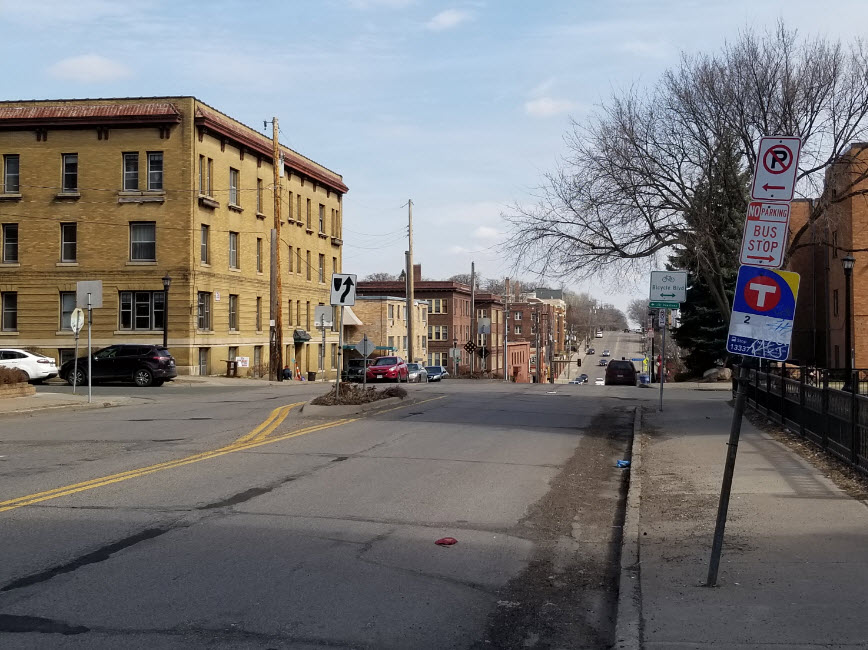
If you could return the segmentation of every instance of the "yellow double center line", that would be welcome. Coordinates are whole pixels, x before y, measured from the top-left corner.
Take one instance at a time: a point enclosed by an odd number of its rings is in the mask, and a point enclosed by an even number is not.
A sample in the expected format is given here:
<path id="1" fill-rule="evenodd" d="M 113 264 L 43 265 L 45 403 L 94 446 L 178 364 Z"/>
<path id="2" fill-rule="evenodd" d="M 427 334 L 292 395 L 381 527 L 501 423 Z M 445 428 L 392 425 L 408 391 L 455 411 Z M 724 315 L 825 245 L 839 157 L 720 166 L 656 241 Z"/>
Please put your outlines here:
<path id="1" fill-rule="evenodd" d="M 274 409 L 266 420 L 254 429 L 227 446 L 182 458 L 97 478 L 75 484 L 69 485 L 0 502 L 0 512 L 3 512 L 125 481 L 162 471 L 219 457 L 228 454 L 250 449 L 354 422 L 360 418 L 346 418 L 310 426 L 273 437 L 268 437 L 287 417 L 291 409 L 303 403 L 299 402 Z M 405 407 L 405 405 L 396 407 L 377 412 L 382 413 Z M 423 401 L 418 404 L 443 398 L 439 397 Z"/>

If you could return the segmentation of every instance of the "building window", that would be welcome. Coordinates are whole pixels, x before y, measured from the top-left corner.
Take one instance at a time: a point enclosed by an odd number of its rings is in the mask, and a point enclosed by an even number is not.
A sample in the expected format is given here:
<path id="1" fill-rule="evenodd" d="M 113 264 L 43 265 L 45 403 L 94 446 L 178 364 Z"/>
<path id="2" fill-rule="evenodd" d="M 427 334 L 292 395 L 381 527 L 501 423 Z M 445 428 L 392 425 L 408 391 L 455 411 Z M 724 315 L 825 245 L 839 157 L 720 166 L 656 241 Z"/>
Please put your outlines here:
<path id="1" fill-rule="evenodd" d="M 394 317 L 394 304 L 388 304 L 387 309 L 387 314 L 389 319 L 393 319 Z"/>
<path id="2" fill-rule="evenodd" d="M 257 272 L 262 273 L 262 238 L 257 238 L 256 247 L 256 262 Z"/>
<path id="3" fill-rule="evenodd" d="M 306 199 L 306 227 L 311 230 L 311 216 L 312 204 L 311 199 Z"/>
<path id="4" fill-rule="evenodd" d="M 325 283 L 325 254 L 319 254 L 319 283 Z"/>
<path id="5" fill-rule="evenodd" d="M 160 330 L 164 328 L 165 306 L 165 291 L 120 291 L 119 330 Z"/>
<path id="6" fill-rule="evenodd" d="M 256 208 L 257 213 L 262 213 L 262 179 L 257 178 L 257 183 Z"/>
<path id="7" fill-rule="evenodd" d="M 521 335 L 522 333 L 522 326 L 520 325 L 516 325 L 514 329 L 514 333 L 517 335 Z"/>
<path id="8" fill-rule="evenodd" d="M 208 196 L 212 196 L 212 177 L 213 159 L 200 156 L 199 161 L 199 193 Z"/>
<path id="9" fill-rule="evenodd" d="M 296 251 L 297 263 L 296 268 L 296 272 L 301 275 L 302 269 L 302 252 L 300 248 L 299 247 Z"/>
<path id="10" fill-rule="evenodd" d="M 262 331 L 262 298 L 257 296 L 256 301 L 256 331 Z"/>
<path id="11" fill-rule="evenodd" d="M 163 178 L 163 152 L 148 152 L 148 191 L 161 191 L 164 189 Z"/>
<path id="12" fill-rule="evenodd" d="M 333 256 L 332 261 L 332 270 L 333 274 L 338 273 L 339 273 L 337 258 Z"/>
<path id="13" fill-rule="evenodd" d="M 337 354 L 338 348 L 337 344 L 331 344 L 331 368 L 333 369 L 337 368 Z"/>
<path id="14" fill-rule="evenodd" d="M 8 154 L 4 156 L 3 183 L 3 193 L 19 193 L 20 189 L 20 159 L 18 154 Z"/>
<path id="15" fill-rule="evenodd" d="M 77 259 L 77 223 L 61 223 L 61 262 L 75 262 Z"/>
<path id="16" fill-rule="evenodd" d="M 448 340 L 448 326 L 428 326 L 428 340 L 433 340 L 435 341 L 440 340 L 444 341 Z"/>
<path id="17" fill-rule="evenodd" d="M 60 292 L 60 331 L 71 331 L 71 314 L 76 306 L 76 296 L 75 292 Z"/>
<path id="18" fill-rule="evenodd" d="M 210 229 L 209 225 L 202 224 L 201 227 L 200 250 L 200 262 L 204 264 L 209 264 L 209 251 Z"/>
<path id="19" fill-rule="evenodd" d="M 448 299 L 433 299 L 431 302 L 431 313 L 442 314 L 448 313 Z"/>
<path id="20" fill-rule="evenodd" d="M 139 167 L 138 163 L 139 154 L 136 152 L 131 152 L 127 153 L 123 153 L 123 191 L 136 191 L 139 187 Z"/>
<path id="21" fill-rule="evenodd" d="M 238 245 L 239 233 L 229 231 L 229 267 L 235 269 L 239 268 L 238 259 Z"/>
<path id="22" fill-rule="evenodd" d="M 197 328 L 200 330 L 211 331 L 211 292 L 198 292 L 197 317 Z"/>
<path id="23" fill-rule="evenodd" d="M 302 216 L 302 198 L 300 194 L 296 196 L 296 217 L 295 217 L 298 222 L 301 222 Z"/>
<path id="24" fill-rule="evenodd" d="M 5 292 L 0 295 L 0 304 L 2 304 L 2 315 L 0 315 L 0 328 L 3 331 L 17 331 L 17 292 Z"/>
<path id="25" fill-rule="evenodd" d="M 394 350 L 394 336 L 388 336 L 387 339 L 387 344 L 390 351 Z"/>
<path id="26" fill-rule="evenodd" d="M 17 263 L 19 259 L 18 252 L 18 224 L 2 224 L 2 263 Z"/>
<path id="27" fill-rule="evenodd" d="M 514 320 L 522 320 L 522 313 L 521 311 L 517 311 L 513 313 L 513 316 Z"/>
<path id="28" fill-rule="evenodd" d="M 62 191 L 66 193 L 74 193 L 78 191 L 78 156 L 74 153 L 62 154 Z"/>
<path id="29" fill-rule="evenodd" d="M 228 348 L 228 353 L 227 358 L 230 360 L 237 360 L 238 354 L 238 348 L 235 346 L 231 346 L 229 347 Z"/>
<path id="30" fill-rule="evenodd" d="M 130 222 L 130 259 L 133 261 L 156 261 L 155 222 Z"/>
<path id="31" fill-rule="evenodd" d="M 238 331 L 238 295 L 234 294 L 229 294 L 229 331 Z"/>
<path id="32" fill-rule="evenodd" d="M 832 234 L 832 257 L 837 259 L 838 255 L 838 232 L 834 231 Z"/>
<path id="33" fill-rule="evenodd" d="M 239 174 L 238 169 L 230 168 L 229 179 L 229 205 L 240 206 L 239 187 Z"/>
<path id="34" fill-rule="evenodd" d="M 319 232 L 324 234 L 325 230 L 325 207 L 323 204 L 319 204 Z"/>
<path id="35" fill-rule="evenodd" d="M 833 292 L 833 316 L 837 317 L 839 314 L 839 292 L 836 288 Z"/>
<path id="36" fill-rule="evenodd" d="M 307 249 L 306 254 L 306 278 L 309 282 L 311 279 L 311 251 Z"/>
<path id="37" fill-rule="evenodd" d="M 311 315 L 310 302 L 308 301 L 306 302 L 305 323 L 305 329 L 309 331 L 312 329 L 311 324 Z"/>

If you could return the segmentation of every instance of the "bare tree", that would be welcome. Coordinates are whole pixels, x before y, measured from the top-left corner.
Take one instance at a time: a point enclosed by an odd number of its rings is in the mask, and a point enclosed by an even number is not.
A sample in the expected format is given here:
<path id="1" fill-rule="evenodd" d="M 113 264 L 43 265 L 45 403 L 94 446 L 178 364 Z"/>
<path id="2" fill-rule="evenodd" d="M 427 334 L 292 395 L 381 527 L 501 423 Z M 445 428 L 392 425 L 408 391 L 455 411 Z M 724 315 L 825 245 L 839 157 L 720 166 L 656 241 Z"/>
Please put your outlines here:
<path id="1" fill-rule="evenodd" d="M 642 327 L 647 322 L 648 308 L 648 301 L 644 299 L 632 299 L 628 305 L 627 314 L 629 319 L 636 322 Z"/>
<path id="2" fill-rule="evenodd" d="M 460 274 L 456 274 L 447 278 L 447 280 L 461 283 L 465 284 L 469 286 L 471 283 L 471 273 L 462 273 Z M 477 284 L 479 283 L 479 279 L 477 275 Z"/>
<path id="3" fill-rule="evenodd" d="M 385 272 L 375 272 L 364 277 L 362 281 L 376 282 L 380 282 L 397 281 L 398 277 L 396 275 Z"/>
<path id="4" fill-rule="evenodd" d="M 817 197 L 806 225 L 792 235 L 788 253 L 808 243 L 801 240 L 813 223 L 830 218 L 830 206 L 867 191 L 858 186 L 868 175 L 864 166 L 827 184 L 824 178 L 844 161 L 851 143 L 864 138 L 868 125 L 868 52 L 860 40 L 847 47 L 824 39 L 802 39 L 780 24 L 775 32 L 759 34 L 747 31 L 716 55 L 684 56 L 678 67 L 667 72 L 648 94 L 633 89 L 613 97 L 586 125 L 574 122 L 567 136 L 568 153 L 559 169 L 545 177 L 536 206 L 519 206 L 504 216 L 510 233 L 506 249 L 530 271 L 561 276 L 603 274 L 609 276 L 647 269 L 647 258 L 668 253 L 677 245 L 695 252 L 697 266 L 719 311 L 728 317 L 730 306 L 721 273 L 720 234 L 728 229 L 720 226 L 717 200 L 724 193 L 730 202 L 748 201 L 741 186 L 742 176 L 754 167 L 759 138 L 764 135 L 799 135 L 803 142 L 798 174 L 798 191 L 804 197 Z"/>

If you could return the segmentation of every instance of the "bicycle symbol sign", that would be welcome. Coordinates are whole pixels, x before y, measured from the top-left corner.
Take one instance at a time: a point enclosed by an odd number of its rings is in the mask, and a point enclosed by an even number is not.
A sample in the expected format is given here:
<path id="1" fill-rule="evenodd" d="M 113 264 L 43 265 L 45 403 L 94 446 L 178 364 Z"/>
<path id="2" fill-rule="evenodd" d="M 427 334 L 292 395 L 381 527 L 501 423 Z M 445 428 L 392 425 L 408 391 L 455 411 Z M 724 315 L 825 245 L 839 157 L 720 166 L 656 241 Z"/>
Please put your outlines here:
<path id="1" fill-rule="evenodd" d="M 686 302 L 687 271 L 652 271 L 649 295 L 649 301 L 655 302 L 661 301 L 681 303 Z"/>

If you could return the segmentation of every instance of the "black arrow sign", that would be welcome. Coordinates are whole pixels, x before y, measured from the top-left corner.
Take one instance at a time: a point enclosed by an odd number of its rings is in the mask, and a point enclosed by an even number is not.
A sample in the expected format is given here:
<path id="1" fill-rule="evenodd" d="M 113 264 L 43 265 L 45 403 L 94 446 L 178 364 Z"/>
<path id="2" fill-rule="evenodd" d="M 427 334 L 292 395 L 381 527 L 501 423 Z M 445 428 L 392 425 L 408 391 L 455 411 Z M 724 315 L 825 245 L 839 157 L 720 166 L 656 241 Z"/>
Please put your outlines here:
<path id="1" fill-rule="evenodd" d="M 346 299 L 351 290 L 354 285 L 352 278 L 346 277 L 343 282 L 344 291 L 340 298 L 340 302 L 343 303 Z M 339 282 L 337 287 L 336 285 L 336 289 L 339 289 Z"/>

